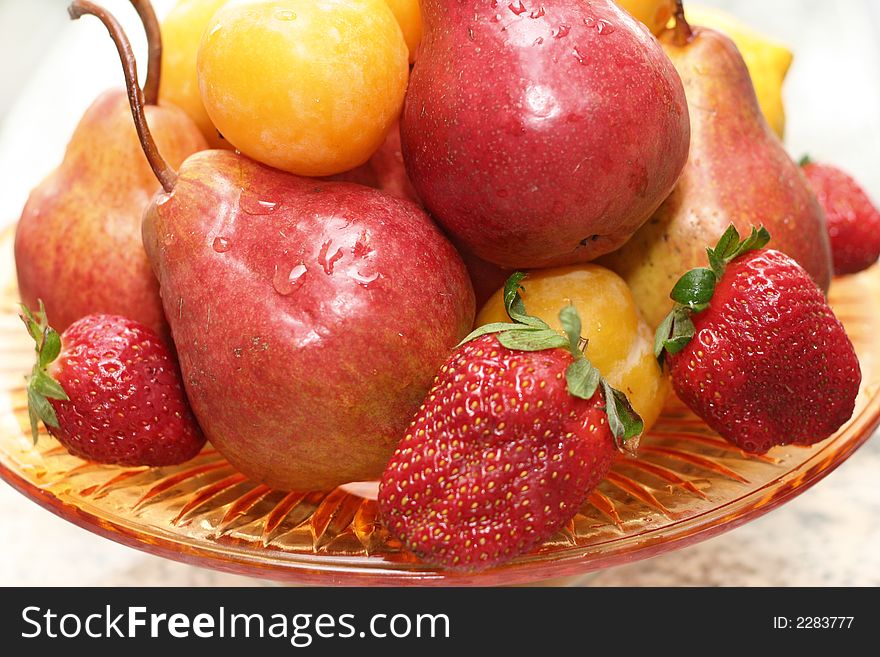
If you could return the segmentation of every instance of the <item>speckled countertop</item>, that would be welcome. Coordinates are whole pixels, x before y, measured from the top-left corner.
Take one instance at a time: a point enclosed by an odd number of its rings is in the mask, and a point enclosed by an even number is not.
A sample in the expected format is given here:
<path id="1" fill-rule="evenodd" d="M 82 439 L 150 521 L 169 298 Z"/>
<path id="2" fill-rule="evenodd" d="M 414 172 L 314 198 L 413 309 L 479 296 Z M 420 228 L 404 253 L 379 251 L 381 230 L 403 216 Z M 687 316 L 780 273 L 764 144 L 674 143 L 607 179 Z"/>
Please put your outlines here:
<path id="1" fill-rule="evenodd" d="M 833 473 L 793 501 L 759 519 L 713 539 L 665 555 L 592 574 L 579 582 L 589 586 L 646 585 L 880 585 L 880 439 L 876 435 Z M 786 143 L 795 157 L 808 150 L 816 159 L 828 159 L 851 170 L 880 202 L 880 167 L 876 166 L 880 127 L 880 0 L 773 0 L 706 0 L 702 3 L 722 6 L 792 46 L 797 56 L 785 88 L 788 124 Z M 76 29 L 55 19 L 60 4 L 47 0 L 26 3 L 0 0 L 0 59 L 15 64 L 4 67 L 0 81 L 0 117 L 0 226 L 18 215 L 28 190 L 59 160 L 66 140 L 81 112 L 99 90 L 118 83 L 118 63 L 106 53 L 99 25 L 79 24 Z M 180 585 L 259 585 L 265 582 L 191 567 L 141 553 L 93 535 L 53 516 L 0 482 L 0 585 Z M 22 72 L 22 48 L 33 42 L 36 33 L 50 43 L 37 70 Z M 123 16 L 128 10 L 126 0 L 107 0 L 106 4 Z M 131 29 L 136 48 L 143 46 L 135 29 Z M 169 0 L 157 0 L 160 12 L 170 4 Z"/>

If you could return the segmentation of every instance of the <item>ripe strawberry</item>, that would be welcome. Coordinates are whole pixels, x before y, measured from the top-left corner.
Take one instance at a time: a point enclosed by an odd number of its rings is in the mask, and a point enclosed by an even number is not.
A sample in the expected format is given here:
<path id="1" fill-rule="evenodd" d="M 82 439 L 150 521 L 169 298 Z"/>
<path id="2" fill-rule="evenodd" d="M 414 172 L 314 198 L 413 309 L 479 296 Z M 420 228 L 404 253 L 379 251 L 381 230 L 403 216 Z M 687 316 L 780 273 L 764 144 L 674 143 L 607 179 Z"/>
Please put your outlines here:
<path id="1" fill-rule="evenodd" d="M 880 256 L 880 212 L 857 182 L 845 172 L 831 165 L 815 163 L 805 157 L 800 161 L 804 172 L 825 212 L 831 247 L 835 274 L 840 275 L 859 272 L 874 264 Z"/>
<path id="2" fill-rule="evenodd" d="M 158 466 L 178 464 L 195 456 L 204 444 L 205 439 L 192 414 L 185 396 L 175 356 L 152 329 L 135 321 L 112 315 L 90 315 L 71 324 L 61 336 L 49 326 L 41 303 L 41 311 L 35 314 L 23 306 L 22 318 L 36 343 L 37 360 L 28 384 L 29 413 L 33 437 L 37 440 L 37 420 L 42 420 L 51 434 L 73 454 L 96 462 L 135 466 Z"/>
<path id="3" fill-rule="evenodd" d="M 827 438 L 852 416 L 861 376 L 856 353 L 842 326 L 807 273 L 791 257 L 774 250 L 761 249 L 770 238 L 763 228 L 742 242 L 732 225 L 715 248 L 708 250 L 711 269 L 690 270 L 676 283 L 671 296 L 678 304 L 658 329 L 654 352 L 662 359 L 666 353 L 675 389 L 681 400 L 723 437 L 748 452 L 763 453 L 773 446 L 792 443 L 808 445 Z"/>
<path id="4" fill-rule="evenodd" d="M 589 363 L 579 347 L 580 320 L 572 306 L 559 313 L 569 337 L 564 338 L 539 319 L 526 315 L 518 290 L 523 274 L 515 274 L 507 282 L 505 300 L 512 323 L 494 324 L 477 330 L 454 352 L 441 369 L 425 401 L 388 464 L 380 482 L 379 507 L 387 528 L 410 550 L 431 563 L 453 569 L 475 571 L 495 566 L 529 550 L 550 536 L 574 516 L 592 489 L 607 475 L 619 442 L 633 450 L 643 426 L 621 392 L 612 389 Z"/>

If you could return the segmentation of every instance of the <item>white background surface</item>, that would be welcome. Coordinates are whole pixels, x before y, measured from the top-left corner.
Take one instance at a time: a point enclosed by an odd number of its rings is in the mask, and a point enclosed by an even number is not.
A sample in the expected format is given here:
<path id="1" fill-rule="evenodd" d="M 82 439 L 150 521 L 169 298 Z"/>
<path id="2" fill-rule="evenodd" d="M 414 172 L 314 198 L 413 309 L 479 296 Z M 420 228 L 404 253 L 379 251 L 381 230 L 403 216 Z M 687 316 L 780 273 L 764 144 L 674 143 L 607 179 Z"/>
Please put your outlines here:
<path id="1" fill-rule="evenodd" d="M 874 438 L 828 478 L 791 503 L 757 521 L 699 545 L 653 559 L 604 571 L 585 580 L 592 585 L 880 585 L 880 492 L 876 484 L 880 468 L 880 441 Z M 795 158 L 808 151 L 815 158 L 843 165 L 860 179 L 876 201 L 880 199 L 880 0 L 741 0 L 704 2 L 721 6 L 791 46 L 797 56 L 785 88 L 788 115 L 787 144 Z M 64 0 L 0 0 L 0 227 L 16 219 L 30 189 L 60 160 L 68 137 L 85 108 L 101 90 L 122 82 L 114 48 L 96 19 L 67 23 Z M 60 520 L 0 483 L 0 585 L 228 585 L 261 583 L 255 580 L 203 570 L 152 557 L 92 535 Z M 104 1 L 123 21 L 143 62 L 143 40 L 135 16 L 125 0 Z M 161 14 L 171 4 L 168 0 L 153 0 Z"/>

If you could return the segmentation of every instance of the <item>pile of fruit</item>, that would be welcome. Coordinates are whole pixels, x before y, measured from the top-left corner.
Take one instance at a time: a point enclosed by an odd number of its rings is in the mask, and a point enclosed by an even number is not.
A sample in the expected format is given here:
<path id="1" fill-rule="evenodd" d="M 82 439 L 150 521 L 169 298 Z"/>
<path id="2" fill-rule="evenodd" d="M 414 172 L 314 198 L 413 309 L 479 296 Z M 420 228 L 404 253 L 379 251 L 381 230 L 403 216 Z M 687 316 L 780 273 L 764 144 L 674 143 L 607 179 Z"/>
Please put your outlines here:
<path id="1" fill-rule="evenodd" d="M 779 91 L 791 54 L 717 12 L 691 12 L 669 0 L 368 0 L 181 0 L 160 26 L 147 0 L 133 0 L 151 43 L 143 88 L 129 43 L 112 14 L 85 0 L 74 0 L 70 15 L 95 15 L 108 29 L 123 64 L 126 87 L 101 94 L 81 119 L 61 165 L 32 192 L 17 228 L 15 251 L 24 322 L 37 347 L 27 395 L 35 440 L 41 423 L 74 454 L 97 462 L 145 466 L 173 465 L 194 457 L 207 440 L 247 477 L 283 490 L 323 490 L 354 481 L 379 480 L 379 507 L 385 526 L 411 551 L 434 566 L 473 571 L 498 565 L 537 546 L 571 519 L 623 450 L 636 454 L 639 438 L 656 420 L 671 389 L 716 432 L 745 451 L 762 453 L 779 444 L 812 444 L 831 436 L 853 413 L 861 372 L 852 344 L 824 298 L 833 275 L 870 267 L 880 255 L 880 214 L 853 180 L 832 166 L 793 162 L 780 141 L 784 123 Z"/>

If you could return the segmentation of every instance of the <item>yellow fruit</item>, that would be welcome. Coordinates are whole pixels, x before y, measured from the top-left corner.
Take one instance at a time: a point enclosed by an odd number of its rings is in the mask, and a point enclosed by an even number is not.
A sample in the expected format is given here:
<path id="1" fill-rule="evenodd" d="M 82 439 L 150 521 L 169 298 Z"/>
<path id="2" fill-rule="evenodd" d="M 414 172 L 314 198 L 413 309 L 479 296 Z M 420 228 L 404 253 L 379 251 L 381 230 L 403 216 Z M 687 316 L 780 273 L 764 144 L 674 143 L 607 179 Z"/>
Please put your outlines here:
<path id="1" fill-rule="evenodd" d="M 668 383 L 653 354 L 653 333 L 638 313 L 631 292 L 623 280 L 611 271 L 593 263 L 531 272 L 524 280 L 522 296 L 529 314 L 539 317 L 558 330 L 562 329 L 557 317 L 560 309 L 569 304 L 574 305 L 582 319 L 582 337 L 588 340 L 586 354 L 591 363 L 602 373 L 612 386 L 624 392 L 645 423 L 646 429 L 653 425 L 662 409 L 669 391 Z M 498 290 L 487 302 L 477 316 L 476 326 L 509 320 L 504 309 L 502 291 Z"/>
<path id="2" fill-rule="evenodd" d="M 213 148 L 229 147 L 228 142 L 221 138 L 205 110 L 199 91 L 196 64 L 197 53 L 202 34 L 213 14 L 229 0 L 179 0 L 162 22 L 161 29 L 163 44 L 162 71 L 160 81 L 160 98 L 183 109 L 197 125 Z"/>
<path id="3" fill-rule="evenodd" d="M 416 51 L 422 37 L 422 21 L 419 0 L 386 0 L 386 1 L 397 20 L 403 33 L 409 52 L 409 61 L 414 62 Z"/>
<path id="4" fill-rule="evenodd" d="M 665 28 L 675 9 L 675 0 L 616 0 L 618 5 L 647 26 L 654 35 L 658 34 Z M 688 13 L 689 15 L 690 4 L 688 4 Z"/>
<path id="5" fill-rule="evenodd" d="M 273 167 L 306 176 L 328 176 L 362 165 L 383 142 L 401 110 L 409 72 L 407 47 L 397 23 L 385 0 L 251 0 L 227 4 L 215 13 L 204 32 L 198 54 L 199 89 L 209 116 L 222 135 L 244 154 Z"/>
<path id="6" fill-rule="evenodd" d="M 703 26 L 720 31 L 733 40 L 742 55 L 750 74 L 761 109 L 767 121 L 780 138 L 784 135 L 785 117 L 782 95 L 782 85 L 793 59 L 793 53 L 783 45 L 756 31 L 741 21 L 718 9 L 696 6 L 688 3 L 685 8 L 686 19 L 692 25 Z"/>

